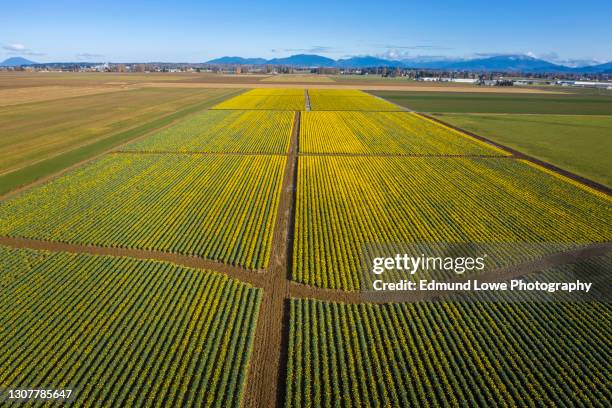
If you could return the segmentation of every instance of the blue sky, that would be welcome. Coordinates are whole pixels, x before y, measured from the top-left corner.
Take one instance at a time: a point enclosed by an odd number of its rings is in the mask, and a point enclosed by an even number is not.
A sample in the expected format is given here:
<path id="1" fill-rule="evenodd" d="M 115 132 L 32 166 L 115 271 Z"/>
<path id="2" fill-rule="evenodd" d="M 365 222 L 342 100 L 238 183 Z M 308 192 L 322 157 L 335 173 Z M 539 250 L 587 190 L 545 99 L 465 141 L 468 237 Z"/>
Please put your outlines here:
<path id="1" fill-rule="evenodd" d="M 173 61 L 200 62 L 226 55 L 280 57 L 298 53 L 315 53 L 334 58 L 358 55 L 373 55 L 397 58 L 423 56 L 471 57 L 483 54 L 523 53 L 558 62 L 573 60 L 612 61 L 612 1 L 529 1 L 497 2 L 474 0 L 469 2 L 425 1 L 361 1 L 345 2 L 317 1 L 297 2 L 268 0 L 255 5 L 241 0 L 217 1 L 123 1 L 109 0 L 100 2 L 52 1 L 2 1 L 0 16 L 0 60 L 17 54 L 36 61 Z"/>

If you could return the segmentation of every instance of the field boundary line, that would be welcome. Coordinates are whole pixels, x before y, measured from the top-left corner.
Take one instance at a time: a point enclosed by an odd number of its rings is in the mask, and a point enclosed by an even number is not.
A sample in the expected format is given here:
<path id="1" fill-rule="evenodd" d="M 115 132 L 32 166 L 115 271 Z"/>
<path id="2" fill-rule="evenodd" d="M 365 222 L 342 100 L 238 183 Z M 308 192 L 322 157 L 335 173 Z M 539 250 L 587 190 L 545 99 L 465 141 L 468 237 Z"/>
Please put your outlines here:
<path id="1" fill-rule="evenodd" d="M 310 100 L 309 96 L 308 89 L 304 89 L 305 97 L 305 111 L 311 111 L 311 107 Z"/>
<path id="2" fill-rule="evenodd" d="M 182 116 L 176 117 L 164 125 L 147 130 L 142 134 L 119 143 L 68 166 L 24 184 L 10 189 L 4 193 L 0 194 L 0 200 L 6 199 L 31 188 L 61 176 L 77 168 L 116 150 L 116 149 L 134 142 L 149 136 L 154 133 L 170 127 L 183 120 L 210 108 L 211 104 L 217 103 L 219 99 L 223 100 L 235 96 L 232 92 L 226 95 L 216 97 L 209 101 L 203 102 L 201 108 L 195 105 L 182 110 L 188 112 Z M 102 142 L 110 138 L 115 137 L 122 133 L 118 133 L 106 138 L 97 139 L 95 142 L 72 149 L 62 154 L 69 154 L 74 152 L 81 148 L 85 148 L 94 144 Z M 156 121 L 171 117 L 175 112 L 153 120 L 140 126 L 147 126 Z M 0 178 L 9 176 L 17 171 L 26 170 L 29 166 L 10 173 L 3 174 Z M 49 160 L 56 159 L 62 155 L 57 155 L 39 162 L 39 164 Z M 127 131 L 133 131 L 139 127 L 128 129 Z"/>
<path id="3" fill-rule="evenodd" d="M 612 189 L 604 185 L 582 176 L 576 174 L 558 167 L 552 164 L 502 144 L 496 142 L 492 140 L 455 126 L 424 113 L 419 112 L 415 112 L 416 114 L 459 132 L 463 133 L 471 137 L 513 154 L 512 155 L 516 158 L 524 160 L 555 173 L 559 176 L 563 176 L 592 189 L 605 194 L 609 197 L 612 196 Z"/>
<path id="4" fill-rule="evenodd" d="M 113 154 L 156 155 L 195 155 L 214 156 L 219 155 L 242 156 L 287 156 L 289 153 L 282 153 L 274 152 L 276 153 L 258 152 L 215 152 L 193 151 L 147 151 L 117 150 L 107 153 L 109 154 Z"/>
<path id="5" fill-rule="evenodd" d="M 217 88 L 230 89 L 234 88 L 249 89 L 254 89 L 259 88 L 263 89 L 272 88 L 277 89 L 298 88 L 307 87 L 311 89 L 331 89 L 352 90 L 356 89 L 364 91 L 400 91 L 423 92 L 439 92 L 501 94 L 562 94 L 565 92 L 521 87 L 488 87 L 466 86 L 426 85 L 419 85 L 414 83 L 406 84 L 373 84 L 333 82 L 321 82 L 317 83 L 309 82 L 276 83 L 259 81 L 238 83 L 220 82 L 175 82 L 139 83 L 139 87 L 172 88 Z"/>
<path id="6" fill-rule="evenodd" d="M 369 95 L 391 104 L 399 108 L 401 112 L 402 111 L 409 112 L 415 112 L 412 109 L 402 105 L 396 103 L 392 101 L 386 99 L 374 94 L 367 92 L 365 92 Z"/>
<path id="7" fill-rule="evenodd" d="M 210 110 L 219 111 L 264 111 L 283 112 L 297 112 L 293 109 L 284 109 L 264 108 L 209 108 Z"/>
<path id="8" fill-rule="evenodd" d="M 120 257 L 127 257 L 145 260 L 165 261 L 184 266 L 213 271 L 252 285 L 259 288 L 265 288 L 264 275 L 264 270 L 253 270 L 206 258 L 163 251 L 113 247 L 108 247 L 97 245 L 74 244 L 56 241 L 32 238 L 0 236 L 0 244 L 8 247 L 50 251 L 57 252 L 82 253 L 94 255 L 102 255 Z"/>
<path id="9" fill-rule="evenodd" d="M 299 155 L 304 157 L 313 156 L 360 157 L 391 157 L 424 158 L 472 158 L 495 159 L 516 159 L 518 158 L 510 155 L 497 155 L 475 154 L 422 154 L 400 153 L 330 153 L 326 152 L 314 153 L 309 152 L 305 153 L 300 152 Z"/>

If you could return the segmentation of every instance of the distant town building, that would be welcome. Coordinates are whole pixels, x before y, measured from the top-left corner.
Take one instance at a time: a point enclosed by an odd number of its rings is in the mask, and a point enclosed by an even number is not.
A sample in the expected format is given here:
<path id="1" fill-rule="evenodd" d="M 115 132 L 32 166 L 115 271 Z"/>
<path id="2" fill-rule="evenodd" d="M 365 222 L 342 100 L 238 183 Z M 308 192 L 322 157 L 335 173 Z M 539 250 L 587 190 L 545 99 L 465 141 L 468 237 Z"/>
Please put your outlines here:
<path id="1" fill-rule="evenodd" d="M 612 82 L 585 81 L 559 80 L 561 81 L 556 81 L 556 84 L 562 86 L 586 87 L 593 88 L 601 88 L 608 89 L 612 88 Z"/>

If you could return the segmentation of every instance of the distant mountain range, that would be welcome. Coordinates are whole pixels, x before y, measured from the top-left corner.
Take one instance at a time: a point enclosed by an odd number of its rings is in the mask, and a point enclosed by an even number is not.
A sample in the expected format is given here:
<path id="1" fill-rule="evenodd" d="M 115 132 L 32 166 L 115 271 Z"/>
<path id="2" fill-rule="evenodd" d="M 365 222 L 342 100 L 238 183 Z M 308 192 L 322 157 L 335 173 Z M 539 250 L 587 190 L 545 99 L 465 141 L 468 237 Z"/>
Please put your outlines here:
<path id="1" fill-rule="evenodd" d="M 356 68 L 391 67 L 426 69 L 434 69 L 458 71 L 486 71 L 540 73 L 612 73 L 612 62 L 596 65 L 576 67 L 570 67 L 523 55 L 507 55 L 470 59 L 420 58 L 397 60 L 391 60 L 370 56 L 355 57 L 337 60 L 317 55 L 299 54 L 284 58 L 267 59 L 260 58 L 224 57 L 208 61 L 207 64 L 216 65 L 280 65 L 300 67 L 323 67 Z"/>
<path id="2" fill-rule="evenodd" d="M 208 61 L 206 64 L 217 65 L 279 65 L 301 67 L 369 68 L 380 67 L 395 67 L 421 69 L 430 69 L 456 71 L 481 71 L 539 73 L 588 73 L 592 74 L 607 73 L 612 73 L 612 62 L 595 65 L 589 65 L 577 67 L 571 67 L 554 63 L 524 55 L 506 55 L 469 59 L 460 59 L 425 57 L 397 60 L 392 60 L 370 56 L 361 56 L 335 60 L 324 56 L 308 54 L 299 54 L 288 57 L 271 59 L 257 58 L 246 58 L 235 56 L 228 56 Z M 21 57 L 11 57 L 0 63 L 0 66 L 9 67 L 36 65 L 37 63 Z M 48 66 L 54 63 L 47 63 Z"/>
<path id="3" fill-rule="evenodd" d="M 12 57 L 7 59 L 0 63 L 0 66 L 9 67 L 14 67 L 32 65 L 37 63 L 21 57 Z"/>

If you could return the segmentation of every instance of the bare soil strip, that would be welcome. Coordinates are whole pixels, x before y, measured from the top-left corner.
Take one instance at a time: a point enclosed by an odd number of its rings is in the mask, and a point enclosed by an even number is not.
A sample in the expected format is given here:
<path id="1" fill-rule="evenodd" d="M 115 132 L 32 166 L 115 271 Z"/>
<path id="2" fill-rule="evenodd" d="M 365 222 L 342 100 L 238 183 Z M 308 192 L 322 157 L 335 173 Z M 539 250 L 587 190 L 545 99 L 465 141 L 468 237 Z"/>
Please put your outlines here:
<path id="1" fill-rule="evenodd" d="M 452 125 L 437 118 L 417 111 L 417 114 L 472 137 L 479 140 L 506 151 L 512 154 L 515 158 L 529 161 L 537 165 L 545 168 L 555 173 L 559 174 L 610 196 L 612 196 L 612 189 L 604 185 L 594 181 L 558 167 L 554 165 L 536 158 L 514 149 L 484 137 L 463 129 Z"/>
<path id="2" fill-rule="evenodd" d="M 138 154 L 161 155 L 210 155 L 214 156 L 223 155 L 228 155 L 232 156 L 236 155 L 241 156 L 287 156 L 287 153 L 249 152 L 216 152 L 194 151 L 150 151 L 128 150 L 118 150 L 116 151 L 109 152 L 109 154 Z"/>
<path id="3" fill-rule="evenodd" d="M 307 89 L 304 89 L 305 97 L 305 110 L 307 111 L 311 111 L 311 106 L 308 91 Z"/>
<path id="4" fill-rule="evenodd" d="M 283 405 L 285 379 L 282 365 L 286 363 L 288 325 L 282 323 L 288 319 L 285 299 L 289 296 L 288 275 L 291 269 L 293 230 L 293 216 L 295 205 L 295 198 L 298 142 L 300 122 L 300 113 L 296 111 L 289 153 L 286 164 L 278 213 L 270 259 L 269 269 L 265 275 L 266 281 L 256 329 L 254 345 L 247 380 L 247 386 L 243 403 L 244 407 L 279 407 Z"/>
<path id="5" fill-rule="evenodd" d="M 95 255 L 106 255 L 120 257 L 129 257 L 139 259 L 165 261 L 185 266 L 216 271 L 254 286 L 261 287 L 265 286 L 263 271 L 252 270 L 204 258 L 167 252 L 151 250 L 145 250 L 72 244 L 45 240 L 16 237 L 5 237 L 0 237 L 0 245 L 16 248 L 26 248 L 38 250 L 57 251 L 75 253 L 85 253 Z"/>
<path id="6" fill-rule="evenodd" d="M 362 303 L 414 302 L 435 299 L 449 294 L 445 292 L 418 292 L 394 294 L 384 293 L 379 295 L 364 292 L 322 288 L 291 281 L 284 274 L 290 271 L 290 258 L 287 265 L 280 274 L 280 268 L 276 267 L 277 274 L 272 274 L 273 268 L 269 271 L 253 270 L 204 258 L 159 251 L 72 244 L 35 239 L 0 236 L 0 244 L 7 247 L 98 255 L 104 255 L 149 260 L 165 261 L 184 266 L 215 271 L 262 289 L 277 305 L 290 298 L 309 299 L 357 304 Z M 462 277 L 452 282 L 461 282 L 476 278 L 481 282 L 498 282 L 519 278 L 528 274 L 574 262 L 581 259 L 602 255 L 612 251 L 612 241 L 586 245 L 575 249 L 553 254 L 512 267 L 488 271 L 476 277 Z M 287 239 L 286 251 L 290 249 L 291 239 Z M 267 311 L 277 313 L 281 309 L 272 309 Z M 260 319 L 264 316 L 260 310 Z M 261 326 L 267 330 L 268 326 Z M 271 292 L 276 292 L 273 297 Z"/>

